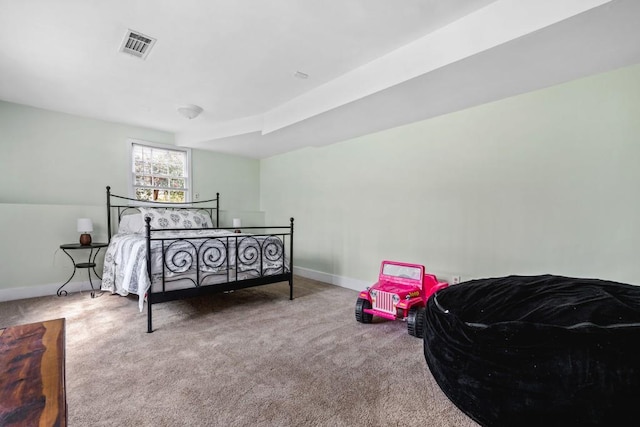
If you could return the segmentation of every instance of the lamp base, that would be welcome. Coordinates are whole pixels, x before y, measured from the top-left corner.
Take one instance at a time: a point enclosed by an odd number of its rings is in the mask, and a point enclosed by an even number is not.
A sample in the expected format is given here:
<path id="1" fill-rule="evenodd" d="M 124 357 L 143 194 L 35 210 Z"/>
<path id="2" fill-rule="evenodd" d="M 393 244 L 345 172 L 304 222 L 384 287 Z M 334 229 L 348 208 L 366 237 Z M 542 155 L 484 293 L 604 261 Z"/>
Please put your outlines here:
<path id="1" fill-rule="evenodd" d="M 91 244 L 92 240 L 91 235 L 86 233 L 84 233 L 80 235 L 80 239 L 79 241 L 82 246 L 88 246 Z"/>
<path id="2" fill-rule="evenodd" d="M 236 229 L 235 231 L 234 229 L 234 233 L 241 233 L 241 230 L 240 229 Z"/>

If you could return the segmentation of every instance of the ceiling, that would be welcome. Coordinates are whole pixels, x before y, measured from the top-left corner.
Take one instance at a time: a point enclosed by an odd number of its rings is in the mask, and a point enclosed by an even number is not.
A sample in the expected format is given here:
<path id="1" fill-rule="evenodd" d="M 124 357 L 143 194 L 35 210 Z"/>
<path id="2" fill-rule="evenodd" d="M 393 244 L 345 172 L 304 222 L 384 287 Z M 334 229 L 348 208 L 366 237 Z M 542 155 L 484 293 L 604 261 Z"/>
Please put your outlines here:
<path id="1" fill-rule="evenodd" d="M 71 114 L 174 132 L 176 144 L 257 158 L 262 158 L 307 146 L 319 146 L 451 112 L 596 73 L 640 63 L 640 2 L 636 0 L 404 0 L 400 3 L 387 0 L 318 1 L 314 0 L 110 0 L 0 0 L 0 99 Z M 146 60 L 118 51 L 128 29 L 157 39 Z M 177 107 L 195 103 L 205 111 L 191 121 L 177 114 Z M 307 78 L 295 77 L 296 72 L 306 73 Z"/>

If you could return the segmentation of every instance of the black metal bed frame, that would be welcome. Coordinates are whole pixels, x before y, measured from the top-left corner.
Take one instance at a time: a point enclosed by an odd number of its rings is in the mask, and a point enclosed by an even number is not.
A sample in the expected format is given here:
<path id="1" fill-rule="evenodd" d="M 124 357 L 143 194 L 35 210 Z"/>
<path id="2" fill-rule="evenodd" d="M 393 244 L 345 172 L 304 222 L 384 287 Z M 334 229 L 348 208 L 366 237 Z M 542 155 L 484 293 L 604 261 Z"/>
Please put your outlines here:
<path id="1" fill-rule="evenodd" d="M 152 323 L 152 305 L 158 303 L 214 293 L 234 290 L 287 281 L 289 285 L 289 299 L 293 300 L 293 241 L 294 219 L 290 217 L 290 226 L 241 227 L 243 230 L 272 231 L 267 233 L 213 237 L 193 236 L 193 229 L 153 229 L 150 224 L 151 218 L 145 217 L 145 230 L 147 261 L 147 272 L 151 285 L 147 293 L 147 333 L 153 332 Z M 106 186 L 107 206 L 108 237 L 110 243 L 112 236 L 112 209 L 117 210 L 117 224 L 128 210 L 137 210 L 141 207 L 151 207 L 204 212 L 213 220 L 215 210 L 215 221 L 213 229 L 219 229 L 219 192 L 214 199 L 181 204 L 172 203 L 148 202 L 111 194 L 110 187 Z M 153 291 L 152 263 L 151 248 L 153 241 L 158 241 L 161 246 L 162 261 L 160 291 Z M 201 265 L 214 270 L 221 269 L 227 273 L 224 282 L 207 283 L 207 279 L 214 277 L 221 278 L 220 274 L 201 272 Z M 192 287 L 181 289 L 167 290 L 166 284 L 178 281 L 191 281 Z M 154 231 L 173 231 L 184 232 L 185 237 L 154 237 Z M 129 201 L 127 204 L 112 204 L 112 198 Z M 195 278 L 179 274 L 190 271 L 195 271 Z M 232 259 L 235 277 L 230 276 Z M 252 272 L 255 276 L 246 279 L 246 272 Z M 274 267 L 270 263 L 277 262 L 281 267 Z M 167 277 L 167 273 L 173 273 L 176 277 Z M 238 278 L 238 270 L 245 278 Z M 230 248 L 233 248 L 233 256 L 230 256 Z M 215 204 L 215 206 L 206 206 L 202 204 Z M 259 263 L 259 269 L 254 266 Z M 272 230 L 285 230 L 277 232 Z"/>

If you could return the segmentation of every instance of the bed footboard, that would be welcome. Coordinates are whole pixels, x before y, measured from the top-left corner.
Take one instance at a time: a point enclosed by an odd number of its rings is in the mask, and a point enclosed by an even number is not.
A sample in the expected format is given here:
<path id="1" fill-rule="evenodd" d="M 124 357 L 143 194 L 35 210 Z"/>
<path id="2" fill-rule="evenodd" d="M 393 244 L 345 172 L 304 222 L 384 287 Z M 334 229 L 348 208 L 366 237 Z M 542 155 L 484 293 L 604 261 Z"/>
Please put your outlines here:
<path id="1" fill-rule="evenodd" d="M 159 232 L 151 227 L 149 218 L 145 218 L 146 224 L 147 270 L 151 284 L 146 296 L 147 302 L 147 332 L 153 332 L 153 304 L 214 293 L 240 289 L 287 281 L 289 285 L 289 299 L 293 300 L 293 243 L 294 219 L 290 218 L 289 226 L 263 227 L 243 227 L 243 233 L 206 234 L 207 229 L 196 232 L 188 230 L 174 230 L 170 237 L 163 234 L 166 230 Z"/>

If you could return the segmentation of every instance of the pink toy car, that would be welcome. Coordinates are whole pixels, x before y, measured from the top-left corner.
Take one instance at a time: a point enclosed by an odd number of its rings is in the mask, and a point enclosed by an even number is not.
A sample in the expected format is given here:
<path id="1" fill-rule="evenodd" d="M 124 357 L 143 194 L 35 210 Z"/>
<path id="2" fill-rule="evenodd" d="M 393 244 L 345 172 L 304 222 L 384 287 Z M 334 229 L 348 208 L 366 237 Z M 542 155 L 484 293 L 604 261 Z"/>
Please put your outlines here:
<path id="1" fill-rule="evenodd" d="M 429 297 L 435 292 L 448 286 L 448 282 L 439 282 L 435 275 L 425 273 L 425 267 L 420 265 L 389 261 L 383 261 L 381 265 L 378 282 L 359 294 L 355 309 L 356 321 L 363 323 L 371 323 L 373 315 L 392 320 L 406 320 L 409 334 L 413 336 L 422 338 L 426 303 Z"/>

